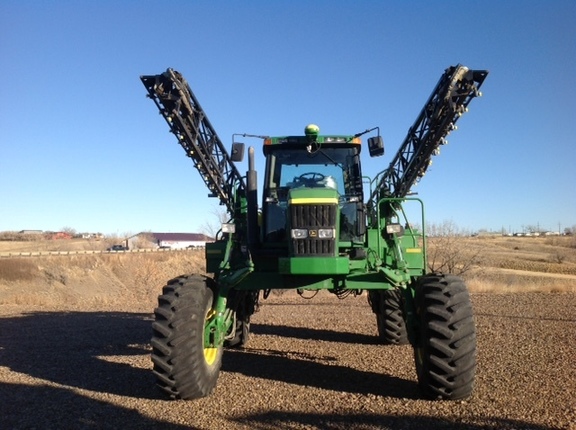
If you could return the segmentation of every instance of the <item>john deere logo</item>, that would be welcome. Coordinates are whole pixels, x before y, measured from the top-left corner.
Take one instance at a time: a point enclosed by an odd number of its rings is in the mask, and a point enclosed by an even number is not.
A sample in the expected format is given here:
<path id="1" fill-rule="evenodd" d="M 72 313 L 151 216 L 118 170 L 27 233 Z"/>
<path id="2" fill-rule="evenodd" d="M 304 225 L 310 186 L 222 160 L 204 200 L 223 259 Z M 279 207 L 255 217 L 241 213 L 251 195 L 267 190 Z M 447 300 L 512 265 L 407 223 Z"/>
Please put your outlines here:
<path id="1" fill-rule="evenodd" d="M 318 231 L 316 230 L 309 230 L 309 236 L 313 238 L 316 238 L 318 235 Z"/>

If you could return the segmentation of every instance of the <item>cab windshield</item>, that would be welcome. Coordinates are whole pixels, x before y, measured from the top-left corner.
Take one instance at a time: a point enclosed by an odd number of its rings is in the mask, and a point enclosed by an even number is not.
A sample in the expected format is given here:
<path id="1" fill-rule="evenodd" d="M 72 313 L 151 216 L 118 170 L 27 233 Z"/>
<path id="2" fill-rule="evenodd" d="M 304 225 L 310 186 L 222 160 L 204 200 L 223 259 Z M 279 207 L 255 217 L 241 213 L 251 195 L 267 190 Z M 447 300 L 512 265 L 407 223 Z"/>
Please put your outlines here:
<path id="1" fill-rule="evenodd" d="M 356 224 L 358 204 L 362 204 L 362 184 L 359 161 L 359 149 L 355 147 L 322 148 L 314 152 L 310 153 L 300 147 L 289 147 L 283 145 L 277 149 L 269 149 L 267 159 L 264 189 L 264 203 L 263 208 L 265 240 L 270 241 L 279 241 L 285 239 L 287 202 L 289 190 L 301 187 L 329 187 L 338 191 L 341 220 L 345 220 L 352 225 Z M 354 240 L 353 228 L 342 228 L 340 240 Z"/>
<path id="2" fill-rule="evenodd" d="M 359 156 L 357 148 L 324 148 L 312 153 L 300 149 L 280 149 L 271 151 L 267 159 L 266 192 L 283 187 L 290 188 L 300 186 L 319 186 L 326 185 L 337 189 L 340 195 L 354 195 L 361 191 L 361 186 L 357 187 L 357 179 L 361 181 L 359 177 Z"/>

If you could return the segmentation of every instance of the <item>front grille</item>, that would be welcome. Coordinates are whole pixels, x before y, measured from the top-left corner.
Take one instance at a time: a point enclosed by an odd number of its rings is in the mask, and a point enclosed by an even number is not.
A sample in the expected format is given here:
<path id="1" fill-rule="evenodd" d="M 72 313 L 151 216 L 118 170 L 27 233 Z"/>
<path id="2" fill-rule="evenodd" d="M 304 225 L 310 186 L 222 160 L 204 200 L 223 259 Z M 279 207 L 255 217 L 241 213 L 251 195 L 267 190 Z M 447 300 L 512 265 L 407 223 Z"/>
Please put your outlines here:
<path id="1" fill-rule="evenodd" d="M 334 255 L 335 239 L 309 239 L 292 239 L 294 256 L 313 256 L 311 255 L 319 256 Z"/>
<path id="2" fill-rule="evenodd" d="M 338 205 L 334 204 L 309 204 L 303 205 L 295 204 L 290 206 L 290 216 L 291 228 L 302 229 L 306 229 L 310 232 L 317 231 L 318 228 L 335 228 L 336 224 L 337 212 Z M 335 251 L 335 238 L 329 239 L 320 239 L 316 237 L 309 237 L 305 239 L 292 239 L 292 247 L 294 256 L 309 256 L 334 255 Z"/>
<path id="3" fill-rule="evenodd" d="M 312 204 L 303 205 L 295 204 L 291 206 L 291 212 L 292 228 L 315 228 L 322 227 L 326 228 L 331 227 L 335 227 L 336 221 L 336 215 L 337 205 L 333 204 L 314 205 Z"/>

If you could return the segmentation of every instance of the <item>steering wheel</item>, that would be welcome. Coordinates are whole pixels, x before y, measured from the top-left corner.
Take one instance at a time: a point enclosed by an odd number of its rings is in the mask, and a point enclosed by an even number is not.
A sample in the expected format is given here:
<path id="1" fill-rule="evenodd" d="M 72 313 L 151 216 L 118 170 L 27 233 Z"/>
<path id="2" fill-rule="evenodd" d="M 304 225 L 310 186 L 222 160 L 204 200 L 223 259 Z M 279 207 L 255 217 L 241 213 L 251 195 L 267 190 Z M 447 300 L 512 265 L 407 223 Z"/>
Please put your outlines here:
<path id="1" fill-rule="evenodd" d="M 315 183 L 321 181 L 326 177 L 322 174 L 317 172 L 308 172 L 300 175 L 299 177 L 295 178 L 295 181 L 308 183 L 310 182 Z"/>

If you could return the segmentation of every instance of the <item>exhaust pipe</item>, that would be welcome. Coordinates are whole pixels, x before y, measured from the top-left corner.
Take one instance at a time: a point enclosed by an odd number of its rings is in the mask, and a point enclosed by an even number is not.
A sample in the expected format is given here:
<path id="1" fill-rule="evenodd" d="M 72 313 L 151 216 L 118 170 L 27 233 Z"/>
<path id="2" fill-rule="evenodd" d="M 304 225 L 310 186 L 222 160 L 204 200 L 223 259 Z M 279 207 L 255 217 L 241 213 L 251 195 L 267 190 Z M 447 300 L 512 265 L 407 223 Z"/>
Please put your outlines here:
<path id="1" fill-rule="evenodd" d="M 254 158 L 255 151 L 253 147 L 249 147 L 248 152 L 247 190 L 247 195 L 248 239 L 249 246 L 252 247 L 259 243 L 258 209 L 257 177 L 257 173 L 255 169 L 255 163 Z"/>

